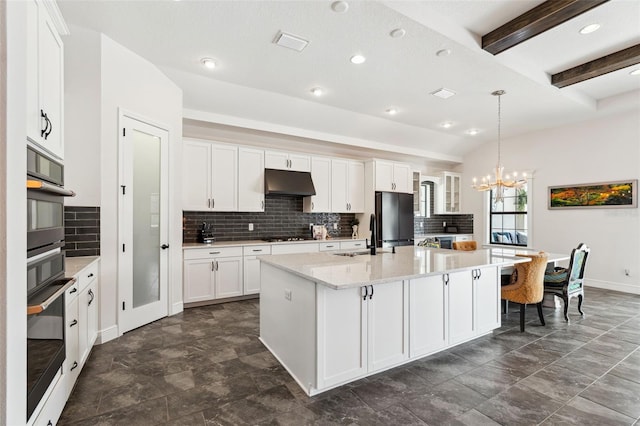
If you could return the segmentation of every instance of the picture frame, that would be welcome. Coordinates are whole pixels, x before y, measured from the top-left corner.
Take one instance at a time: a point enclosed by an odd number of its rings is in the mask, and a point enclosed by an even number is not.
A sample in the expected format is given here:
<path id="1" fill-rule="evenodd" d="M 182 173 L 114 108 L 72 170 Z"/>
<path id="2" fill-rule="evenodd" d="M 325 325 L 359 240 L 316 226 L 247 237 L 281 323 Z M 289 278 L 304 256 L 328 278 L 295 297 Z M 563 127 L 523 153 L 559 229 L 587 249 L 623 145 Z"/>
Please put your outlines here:
<path id="1" fill-rule="evenodd" d="M 548 186 L 548 209 L 552 210 L 561 209 L 610 208 L 637 208 L 637 191 L 638 179 L 625 180 L 593 183 L 553 186 Z"/>

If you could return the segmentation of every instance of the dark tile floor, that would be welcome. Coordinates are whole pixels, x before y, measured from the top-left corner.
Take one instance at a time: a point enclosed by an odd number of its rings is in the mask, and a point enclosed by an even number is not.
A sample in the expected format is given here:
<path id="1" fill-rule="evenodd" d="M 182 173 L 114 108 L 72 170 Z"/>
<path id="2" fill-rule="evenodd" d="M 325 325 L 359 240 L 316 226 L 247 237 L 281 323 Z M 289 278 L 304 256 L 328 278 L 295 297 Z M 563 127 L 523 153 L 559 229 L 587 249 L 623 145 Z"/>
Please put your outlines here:
<path id="1" fill-rule="evenodd" d="M 545 309 L 546 327 L 539 325 L 535 308 L 526 314 L 531 320 L 523 334 L 518 329 L 518 311 L 503 316 L 502 327 L 493 334 L 311 398 L 306 395 L 258 340 L 258 300 L 188 309 L 184 313 L 158 321 L 128 333 L 118 339 L 94 348 L 60 419 L 60 424 L 99 425 L 312 425 L 426 425 L 531 425 L 535 424 L 640 425 L 640 296 L 587 288 L 584 308 L 586 316 L 582 319 L 573 305 L 570 324 L 565 323 L 560 310 Z"/>

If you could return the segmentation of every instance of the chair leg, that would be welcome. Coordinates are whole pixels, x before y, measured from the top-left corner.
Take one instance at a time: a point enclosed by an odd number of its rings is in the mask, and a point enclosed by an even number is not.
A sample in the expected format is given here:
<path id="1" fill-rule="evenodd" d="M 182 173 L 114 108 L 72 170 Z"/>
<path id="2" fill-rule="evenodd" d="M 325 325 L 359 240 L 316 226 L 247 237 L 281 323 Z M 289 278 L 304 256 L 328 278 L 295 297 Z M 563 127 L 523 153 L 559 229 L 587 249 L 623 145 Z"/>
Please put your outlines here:
<path id="1" fill-rule="evenodd" d="M 524 332 L 525 328 L 525 314 L 526 304 L 521 304 L 520 307 L 520 331 L 523 332 Z"/>
<path id="2" fill-rule="evenodd" d="M 578 310 L 581 315 L 584 316 L 584 312 L 582 311 L 583 295 L 584 294 L 579 294 L 578 297 Z"/>
<path id="3" fill-rule="evenodd" d="M 537 303 L 537 309 L 540 321 L 543 326 L 546 326 L 543 314 L 542 307 L 542 302 L 538 302 L 540 303 Z"/>
<path id="4" fill-rule="evenodd" d="M 569 303 L 570 299 L 568 296 L 563 294 L 562 297 L 562 298 L 564 302 L 564 316 L 566 321 L 569 322 L 568 311 L 569 307 Z"/>

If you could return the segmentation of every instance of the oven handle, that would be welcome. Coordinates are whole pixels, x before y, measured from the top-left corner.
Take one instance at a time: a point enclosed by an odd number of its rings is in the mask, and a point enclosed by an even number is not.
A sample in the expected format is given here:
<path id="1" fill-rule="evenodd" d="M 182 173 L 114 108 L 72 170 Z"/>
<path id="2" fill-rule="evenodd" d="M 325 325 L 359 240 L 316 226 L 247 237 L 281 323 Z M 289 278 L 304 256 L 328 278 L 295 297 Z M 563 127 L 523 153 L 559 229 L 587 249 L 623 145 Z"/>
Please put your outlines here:
<path id="1" fill-rule="evenodd" d="M 27 189 L 34 189 L 59 195 L 73 197 L 77 194 L 74 191 L 65 189 L 48 183 L 43 181 L 27 179 L 26 184 Z"/>
<path id="2" fill-rule="evenodd" d="M 75 277 L 69 279 L 64 285 L 48 298 L 42 302 L 36 305 L 27 305 L 27 315 L 37 314 L 47 309 L 51 303 L 52 303 L 71 286 L 76 283 L 77 279 Z"/>

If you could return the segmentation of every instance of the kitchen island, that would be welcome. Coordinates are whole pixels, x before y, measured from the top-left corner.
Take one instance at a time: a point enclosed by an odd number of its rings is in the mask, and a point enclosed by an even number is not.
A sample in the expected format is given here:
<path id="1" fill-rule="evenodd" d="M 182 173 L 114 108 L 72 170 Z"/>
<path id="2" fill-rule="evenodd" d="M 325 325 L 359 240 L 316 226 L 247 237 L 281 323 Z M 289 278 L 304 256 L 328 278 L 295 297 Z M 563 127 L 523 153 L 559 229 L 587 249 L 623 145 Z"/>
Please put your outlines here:
<path id="1" fill-rule="evenodd" d="M 530 260 L 489 249 L 465 252 L 421 247 L 396 247 L 396 254 L 385 248 L 373 256 L 365 252 L 352 256 L 342 252 L 261 256 L 260 339 L 301 386 L 308 395 L 313 395 L 367 376 L 440 351 L 488 333 L 500 326 L 500 267 Z"/>

